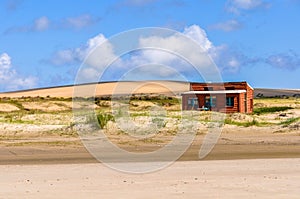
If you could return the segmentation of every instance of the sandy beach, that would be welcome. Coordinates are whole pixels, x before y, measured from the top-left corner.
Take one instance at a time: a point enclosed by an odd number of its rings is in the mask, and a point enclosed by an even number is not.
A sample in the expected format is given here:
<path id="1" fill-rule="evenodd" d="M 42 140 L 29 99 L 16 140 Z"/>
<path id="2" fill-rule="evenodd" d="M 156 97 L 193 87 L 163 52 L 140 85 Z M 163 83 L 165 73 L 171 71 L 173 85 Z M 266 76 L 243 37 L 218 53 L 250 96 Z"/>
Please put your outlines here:
<path id="1" fill-rule="evenodd" d="M 91 164 L 70 164 L 38 165 L 0 165 L 0 198 L 171 198 L 283 198 L 299 198 L 300 192 L 300 158 L 295 159 L 272 159 L 234 160 L 200 161 L 187 161 L 176 162 L 168 168 L 153 173 L 145 174 L 127 174 L 116 171 L 106 167 L 102 164 L 97 163 Z"/>

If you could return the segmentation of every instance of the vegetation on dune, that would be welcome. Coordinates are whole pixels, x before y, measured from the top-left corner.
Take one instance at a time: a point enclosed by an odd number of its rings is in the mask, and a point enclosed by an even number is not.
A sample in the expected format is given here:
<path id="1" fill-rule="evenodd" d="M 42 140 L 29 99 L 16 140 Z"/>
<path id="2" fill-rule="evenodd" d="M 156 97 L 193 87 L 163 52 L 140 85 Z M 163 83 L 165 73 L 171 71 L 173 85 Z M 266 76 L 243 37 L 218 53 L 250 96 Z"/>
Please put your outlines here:
<path id="1" fill-rule="evenodd" d="M 280 123 L 280 125 L 284 125 L 285 127 L 289 125 L 298 121 L 300 121 L 300 117 L 294 117 L 296 118 L 293 117 L 291 118 L 290 118 Z"/>
<path id="2" fill-rule="evenodd" d="M 115 119 L 113 115 L 109 113 L 100 112 L 95 115 L 91 115 L 87 117 L 86 123 L 89 124 L 98 124 L 101 129 L 104 129 L 108 122 L 111 121 L 115 121 Z"/>
<path id="3" fill-rule="evenodd" d="M 95 116 L 97 116 L 97 120 L 100 127 L 102 129 L 106 126 L 109 121 L 115 121 L 114 116 L 110 114 L 104 113 L 99 113 Z"/>
<path id="4" fill-rule="evenodd" d="M 268 107 L 254 108 L 253 113 L 258 115 L 262 114 L 271 113 L 283 111 L 285 111 L 290 109 L 294 109 L 291 107 L 285 106 L 281 106 L 279 107 Z"/>
<path id="5" fill-rule="evenodd" d="M 255 126 L 259 126 L 264 125 L 263 123 L 259 123 L 257 120 L 253 119 L 252 121 L 242 122 L 238 122 L 233 120 L 229 118 L 227 118 L 224 120 L 224 124 L 228 124 L 233 125 L 246 127 Z"/>
<path id="6" fill-rule="evenodd" d="M 159 111 L 164 111 L 160 114 L 165 114 L 174 121 L 180 120 L 181 118 L 186 120 L 193 118 L 198 121 L 205 123 L 211 122 L 210 112 L 193 112 L 189 111 L 185 112 L 181 112 L 179 98 L 161 95 L 145 95 L 124 96 L 119 96 L 114 99 L 117 106 L 116 115 L 111 114 L 111 96 L 91 98 L 77 98 L 74 100 L 84 101 L 88 100 L 96 104 L 96 113 L 87 117 L 86 123 L 97 124 L 102 130 L 106 127 L 108 122 L 115 122 L 116 118 L 128 115 L 129 117 L 137 121 L 145 119 L 145 117 L 154 117 L 151 121 L 159 127 L 164 128 L 170 126 L 162 115 L 157 115 L 153 116 L 154 113 L 159 113 Z M 70 106 L 71 98 L 53 98 L 49 96 L 47 97 L 39 97 L 7 98 L 0 98 L 0 103 L 7 103 L 15 106 L 20 109 L 7 112 L 0 112 L 0 122 L 14 124 L 51 125 L 67 125 L 72 124 L 72 108 L 64 109 L 65 106 Z M 253 114 L 241 114 L 236 117 L 232 115 L 228 114 L 225 119 L 224 124 L 246 127 L 255 126 L 280 125 L 284 127 L 288 126 L 299 121 L 299 114 L 293 113 L 298 110 L 297 106 L 294 106 L 297 101 L 296 99 L 255 99 L 256 105 Z M 295 110 L 288 113 L 281 113 L 285 116 L 272 115 L 272 113 L 285 111 L 291 109 Z M 48 105 L 57 107 L 57 108 L 47 110 Z M 123 110 L 122 106 L 129 106 L 129 108 Z M 32 101 L 35 106 L 29 107 Z M 44 109 L 34 109 L 39 106 Z M 155 110 L 159 105 L 158 112 Z M 58 131 L 56 135 L 61 135 Z M 124 112 L 129 110 L 128 114 Z M 188 114 L 186 117 L 184 113 Z"/>

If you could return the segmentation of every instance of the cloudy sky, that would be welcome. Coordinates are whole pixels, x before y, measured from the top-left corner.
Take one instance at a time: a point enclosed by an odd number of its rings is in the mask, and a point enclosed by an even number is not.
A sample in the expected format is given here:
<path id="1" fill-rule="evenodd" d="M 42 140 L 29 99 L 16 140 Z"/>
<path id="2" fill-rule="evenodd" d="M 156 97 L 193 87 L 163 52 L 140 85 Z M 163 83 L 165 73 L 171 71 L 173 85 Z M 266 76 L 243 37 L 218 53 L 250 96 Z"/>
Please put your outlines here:
<path id="1" fill-rule="evenodd" d="M 277 88 L 300 88 L 300 25 L 300 0 L 164 0 L 121 0 L 117 1 L 81 0 L 74 1 L 68 0 L 46 0 L 42 1 L 30 0 L 0 0 L 0 91 L 6 91 L 73 84 L 78 70 L 88 54 L 98 45 L 108 40 L 115 35 L 131 29 L 147 27 L 160 27 L 176 30 L 199 44 L 217 66 L 224 81 L 247 81 L 254 87 Z M 123 73 L 131 67 L 141 65 L 147 65 L 143 68 L 139 68 L 140 79 L 151 79 L 153 71 L 157 71 L 156 77 L 163 79 L 174 79 L 174 70 L 182 74 L 190 81 L 201 81 L 188 66 L 168 52 L 146 50 L 139 52 L 134 52 L 129 54 L 110 67 L 104 79 L 109 80 L 119 80 Z M 187 46 L 181 45 L 180 40 L 175 34 L 167 37 L 140 38 L 140 46 L 156 42 L 173 49 L 188 50 Z M 99 52 L 103 55 L 112 57 L 117 56 L 112 43 L 107 43 L 105 49 Z M 92 70 L 86 70 L 87 77 L 97 74 Z M 170 69 L 161 66 L 166 66 L 174 68 Z"/>

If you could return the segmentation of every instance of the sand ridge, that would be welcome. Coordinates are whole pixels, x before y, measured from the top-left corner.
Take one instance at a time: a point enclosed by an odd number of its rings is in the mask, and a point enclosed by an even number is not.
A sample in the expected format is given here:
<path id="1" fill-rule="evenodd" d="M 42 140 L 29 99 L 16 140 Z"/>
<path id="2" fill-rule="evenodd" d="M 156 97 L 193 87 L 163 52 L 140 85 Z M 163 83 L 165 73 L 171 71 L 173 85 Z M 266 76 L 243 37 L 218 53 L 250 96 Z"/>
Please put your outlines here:
<path id="1" fill-rule="evenodd" d="M 96 84 L 90 84 L 80 85 L 76 86 L 76 90 L 81 92 L 79 96 L 85 96 L 84 91 L 92 91 L 96 90 L 94 95 L 99 96 L 116 94 L 120 95 L 124 94 L 141 93 L 147 93 L 145 94 L 154 93 L 169 93 L 176 94 L 190 90 L 189 89 L 189 83 L 185 82 L 173 81 L 132 81 L 130 82 L 107 82 Z M 51 96 L 49 97 L 72 97 L 74 93 L 74 86 L 63 86 L 61 87 L 45 88 L 21 91 L 2 93 L 0 93 L 0 97 L 9 97 L 13 98 L 20 97 L 25 97 L 27 96 L 34 97 L 38 96 L 43 97 Z"/>

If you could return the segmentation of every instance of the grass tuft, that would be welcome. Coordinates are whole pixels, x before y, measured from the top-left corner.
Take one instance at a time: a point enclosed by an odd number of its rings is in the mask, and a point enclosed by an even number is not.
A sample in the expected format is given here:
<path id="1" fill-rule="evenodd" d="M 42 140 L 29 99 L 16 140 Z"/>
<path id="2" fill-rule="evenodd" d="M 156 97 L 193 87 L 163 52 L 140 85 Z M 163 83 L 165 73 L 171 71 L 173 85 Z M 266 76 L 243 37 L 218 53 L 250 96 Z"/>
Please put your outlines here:
<path id="1" fill-rule="evenodd" d="M 258 121 L 254 119 L 251 121 L 245 122 L 241 122 L 233 121 L 232 119 L 228 118 L 226 118 L 224 122 L 224 124 L 228 124 L 233 125 L 246 127 L 255 126 L 259 126 L 261 125 Z"/>
<path id="2" fill-rule="evenodd" d="M 290 118 L 286 120 L 281 122 L 280 125 L 284 125 L 282 126 L 286 127 L 291 124 L 300 120 L 300 117 L 295 117 L 297 118 Z"/>
<path id="3" fill-rule="evenodd" d="M 283 111 L 291 109 L 293 109 L 292 107 L 284 106 L 280 107 L 267 107 L 255 108 L 253 112 L 253 113 L 258 115 L 262 114 L 271 113 Z"/>

